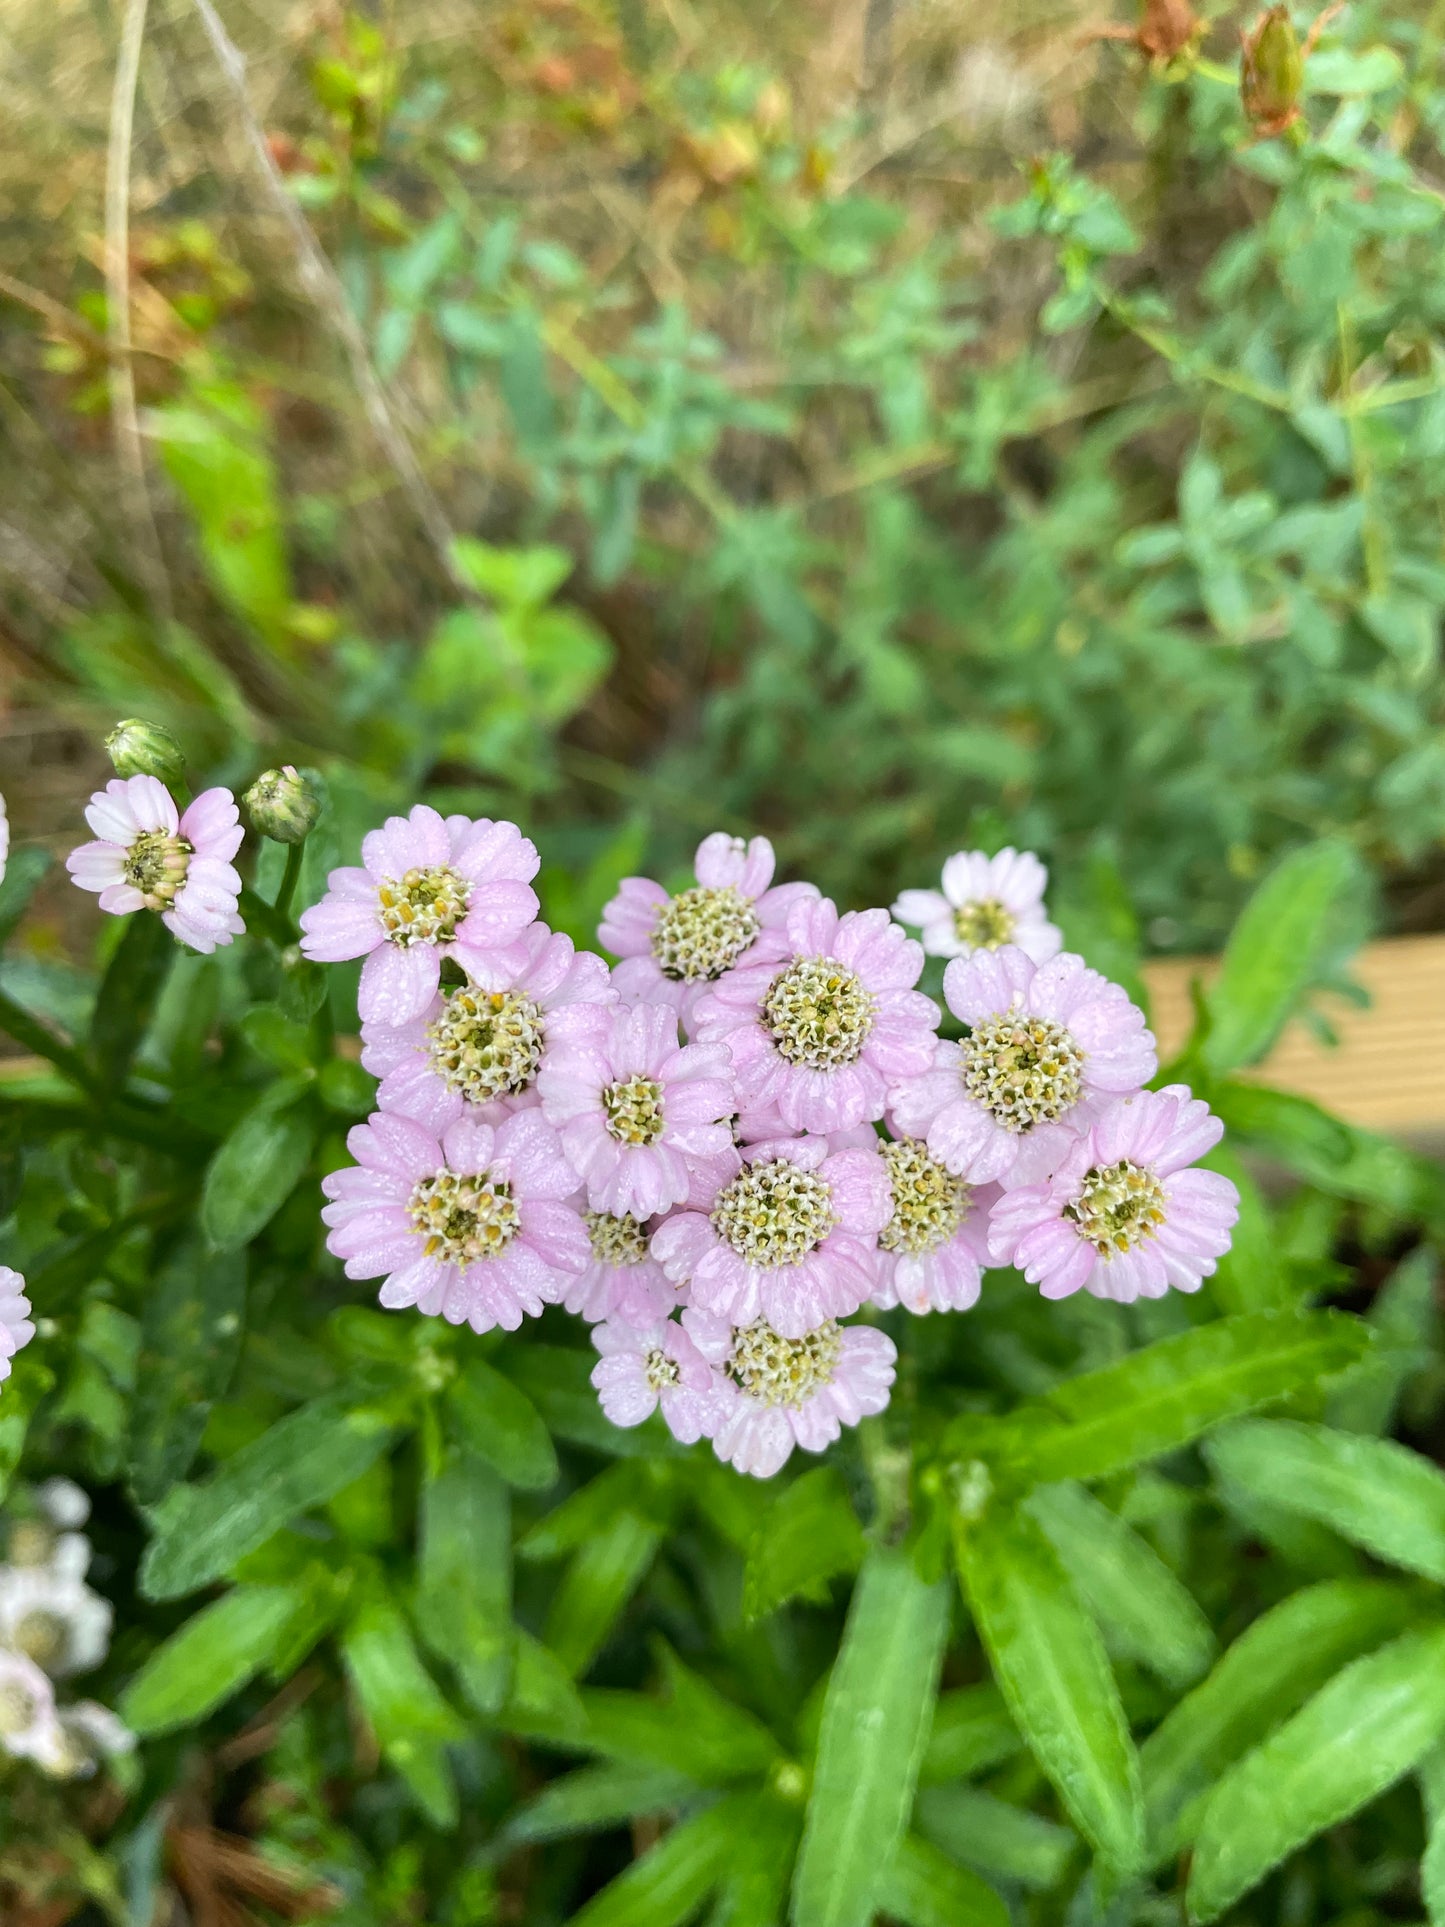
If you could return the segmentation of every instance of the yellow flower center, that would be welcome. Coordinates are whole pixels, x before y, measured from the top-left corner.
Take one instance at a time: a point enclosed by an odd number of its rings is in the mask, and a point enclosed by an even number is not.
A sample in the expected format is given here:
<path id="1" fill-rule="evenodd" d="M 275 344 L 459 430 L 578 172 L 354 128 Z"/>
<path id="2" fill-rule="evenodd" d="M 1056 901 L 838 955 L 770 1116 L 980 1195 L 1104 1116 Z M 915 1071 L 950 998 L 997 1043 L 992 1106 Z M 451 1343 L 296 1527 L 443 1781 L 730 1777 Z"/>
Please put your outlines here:
<path id="1" fill-rule="evenodd" d="M 384 878 L 378 890 L 379 917 L 388 941 L 406 947 L 416 943 L 446 943 L 454 938 L 457 925 L 465 914 L 472 886 L 447 865 L 410 868 L 400 879 Z"/>
<path id="2" fill-rule="evenodd" d="M 1099 1255 L 1107 1259 L 1152 1238 L 1166 1219 L 1164 1188 L 1153 1172 L 1125 1158 L 1107 1166 L 1094 1166 L 1086 1175 L 1079 1198 L 1063 1211 L 1076 1225 L 1080 1236 L 1092 1244 Z"/>
<path id="3" fill-rule="evenodd" d="M 996 949 L 1011 942 L 1016 928 L 1016 917 L 997 899 L 978 899 L 954 909 L 953 917 L 957 938 L 971 949 Z"/>
<path id="4" fill-rule="evenodd" d="M 967 1183 L 947 1171 L 916 1139 L 906 1138 L 881 1146 L 888 1170 L 893 1202 L 893 1215 L 879 1236 L 879 1247 L 887 1252 L 921 1255 L 949 1242 L 966 1220 L 971 1209 L 972 1189 Z"/>
<path id="5" fill-rule="evenodd" d="M 748 1263 L 765 1269 L 797 1264 L 819 1246 L 837 1221 L 830 1187 L 815 1174 L 784 1158 L 751 1164 L 718 1194 L 709 1220 L 722 1238 Z"/>
<path id="6" fill-rule="evenodd" d="M 698 887 L 678 894 L 661 907 L 650 941 L 651 952 L 665 977 L 682 982 L 714 981 L 732 967 L 758 937 L 761 927 L 750 900 L 732 885 L 715 888 Z"/>
<path id="7" fill-rule="evenodd" d="M 637 1218 L 631 1214 L 612 1214 L 588 1210 L 584 1216 L 593 1253 L 598 1262 L 614 1268 L 629 1267 L 644 1262 L 649 1256 L 648 1234 Z"/>
<path id="8" fill-rule="evenodd" d="M 605 1087 L 602 1094 L 606 1130 L 616 1141 L 635 1146 L 650 1146 L 661 1137 L 664 1127 L 662 1086 L 650 1079 L 637 1075 Z"/>
<path id="9" fill-rule="evenodd" d="M 530 1087 L 540 1065 L 545 1043 L 542 1009 L 520 991 L 486 992 L 469 983 L 447 993 L 441 1014 L 427 1029 L 430 1062 L 446 1084 L 469 1100 L 480 1105 L 499 1097 L 518 1094 Z"/>
<path id="10" fill-rule="evenodd" d="M 796 1340 L 783 1337 L 762 1319 L 736 1331 L 726 1370 L 745 1395 L 767 1406 L 801 1407 L 815 1391 L 831 1382 L 841 1351 L 841 1334 L 836 1321 L 830 1320 Z"/>
<path id="11" fill-rule="evenodd" d="M 184 882 L 194 850 L 192 845 L 181 837 L 160 831 L 141 831 L 129 846 L 123 864 L 123 880 L 143 893 L 147 909 L 160 910 L 171 904 Z"/>
<path id="12" fill-rule="evenodd" d="M 1077 1103 L 1082 1092 L 1083 1053 L 1066 1027 L 1048 1019 L 1007 1011 L 976 1026 L 962 1046 L 963 1082 L 967 1093 L 987 1109 L 1002 1128 L 1014 1133 L 1023 1133 L 1037 1123 L 1056 1121 Z"/>
<path id="13" fill-rule="evenodd" d="M 832 958 L 804 958 L 786 968 L 773 980 L 763 1001 L 761 1015 L 780 1055 L 793 1064 L 823 1070 L 851 1064 L 860 1056 L 874 1022 L 875 999 L 855 973 Z"/>
<path id="14" fill-rule="evenodd" d="M 520 1230 L 520 1215 L 508 1181 L 492 1179 L 489 1173 L 461 1175 L 444 1169 L 417 1182 L 407 1208 L 414 1227 L 423 1235 L 426 1255 L 456 1266 L 467 1266 L 500 1255 Z"/>

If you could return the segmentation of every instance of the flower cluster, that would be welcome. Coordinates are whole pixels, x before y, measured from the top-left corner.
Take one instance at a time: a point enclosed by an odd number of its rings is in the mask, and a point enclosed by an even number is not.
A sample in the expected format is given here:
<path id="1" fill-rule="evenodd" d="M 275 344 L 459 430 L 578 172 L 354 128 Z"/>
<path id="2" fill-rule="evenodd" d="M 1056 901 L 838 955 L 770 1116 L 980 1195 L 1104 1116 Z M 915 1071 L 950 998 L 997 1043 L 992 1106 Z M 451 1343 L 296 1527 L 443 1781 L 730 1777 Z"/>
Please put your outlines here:
<path id="1" fill-rule="evenodd" d="M 599 1360 L 592 1377 L 609 1418 L 630 1427 L 657 1410 L 680 1441 L 711 1440 L 718 1457 L 755 1476 L 775 1473 L 796 1445 L 815 1452 L 888 1402 L 897 1354 L 876 1313 L 965 1310 L 977 1301 L 986 1264 L 1015 1265 L 1050 1298 L 1080 1290 L 1121 1300 L 1197 1288 L 1227 1247 L 1237 1203 L 1227 1179 L 1192 1167 L 1223 1128 L 1183 1087 L 1145 1090 L 1157 1067 L 1152 1036 L 1125 992 L 1067 952 L 1043 909 L 1044 869 L 1032 855 L 960 853 L 945 866 L 942 893 L 905 891 L 893 914 L 923 927 L 922 945 L 881 909 L 841 912 L 809 884 L 775 885 L 772 846 L 716 833 L 698 848 L 694 885 L 672 896 L 651 879 L 628 879 L 603 914 L 600 937 L 620 960 L 612 969 L 537 920 L 537 850 L 513 825 L 417 808 L 364 839 L 361 867 L 333 871 L 325 899 L 302 915 L 303 951 L 318 962 L 361 958 L 362 1062 L 379 1077 L 378 1109 L 348 1140 L 355 1163 L 324 1180 L 329 1247 L 353 1278 L 381 1278 L 380 1301 L 489 1331 L 559 1304 L 590 1321 Z M 940 1040 L 940 1008 L 917 988 L 926 950 L 949 957 L 942 990 L 962 1039 Z"/>
<path id="2" fill-rule="evenodd" d="M 99 1759 L 120 1756 L 133 1748 L 133 1736 L 112 1711 L 94 1701 L 58 1702 L 57 1683 L 94 1669 L 104 1659 L 110 1644 L 112 1607 L 84 1583 L 92 1549 L 81 1528 L 89 1515 L 89 1501 L 79 1488 L 58 1478 L 36 1490 L 28 1513 L 10 1523 L 6 1563 L 0 1563 L 0 1752 L 32 1762 L 52 1777 L 69 1779 L 92 1774 Z"/>

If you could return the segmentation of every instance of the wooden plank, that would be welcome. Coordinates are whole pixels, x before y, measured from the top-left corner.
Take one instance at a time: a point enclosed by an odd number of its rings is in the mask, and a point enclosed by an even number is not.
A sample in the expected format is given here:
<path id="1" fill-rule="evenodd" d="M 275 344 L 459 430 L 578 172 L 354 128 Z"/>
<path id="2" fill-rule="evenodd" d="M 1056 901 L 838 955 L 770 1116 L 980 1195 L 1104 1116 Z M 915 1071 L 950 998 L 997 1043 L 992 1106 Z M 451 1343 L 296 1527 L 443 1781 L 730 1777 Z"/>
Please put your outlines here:
<path id="1" fill-rule="evenodd" d="M 1279 1087 L 1307 1095 L 1353 1123 L 1376 1130 L 1434 1137 L 1445 1131 L 1445 934 L 1381 940 L 1366 947 L 1354 960 L 1349 974 L 1369 992 L 1372 1003 L 1364 1010 L 1334 996 L 1320 996 L 1315 1004 L 1338 1034 L 1338 1046 L 1324 1044 L 1298 1020 L 1287 1027 L 1267 1062 L 1250 1074 Z M 1183 1044 L 1193 1020 L 1188 986 L 1195 976 L 1208 981 L 1218 965 L 1212 958 L 1154 960 L 1144 966 L 1154 1028 L 1164 1062 Z"/>

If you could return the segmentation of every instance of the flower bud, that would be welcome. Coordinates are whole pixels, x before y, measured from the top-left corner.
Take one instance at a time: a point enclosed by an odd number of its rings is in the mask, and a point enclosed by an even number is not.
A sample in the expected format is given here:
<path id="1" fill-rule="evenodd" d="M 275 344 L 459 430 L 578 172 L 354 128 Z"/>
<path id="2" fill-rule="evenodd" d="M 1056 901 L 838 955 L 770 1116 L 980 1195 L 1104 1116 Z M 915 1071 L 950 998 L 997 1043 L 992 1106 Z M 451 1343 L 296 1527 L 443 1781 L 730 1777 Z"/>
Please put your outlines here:
<path id="1" fill-rule="evenodd" d="M 282 844 L 293 845 L 304 841 L 316 824 L 323 806 L 323 798 L 319 783 L 311 776 L 288 765 L 262 773 L 245 793 L 243 801 L 253 826 L 263 835 Z"/>
<path id="2" fill-rule="evenodd" d="M 105 747 L 119 777 L 128 778 L 137 775 L 150 775 L 172 788 L 183 780 L 186 759 L 176 738 L 163 726 L 138 719 L 120 721 L 105 739 Z"/>
<path id="3" fill-rule="evenodd" d="M 1286 5 L 1274 5 L 1243 40 L 1240 85 L 1244 112 L 1256 132 L 1266 137 L 1281 132 L 1297 118 L 1304 77 L 1304 56 Z"/>

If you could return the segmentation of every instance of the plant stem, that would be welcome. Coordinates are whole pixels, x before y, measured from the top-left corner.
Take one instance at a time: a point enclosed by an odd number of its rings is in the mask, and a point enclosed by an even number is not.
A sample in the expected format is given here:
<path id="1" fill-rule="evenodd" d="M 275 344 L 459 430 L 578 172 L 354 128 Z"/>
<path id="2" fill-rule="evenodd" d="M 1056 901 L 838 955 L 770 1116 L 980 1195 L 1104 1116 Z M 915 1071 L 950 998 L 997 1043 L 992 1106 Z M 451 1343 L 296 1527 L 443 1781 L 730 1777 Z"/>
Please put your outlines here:
<path id="1" fill-rule="evenodd" d="M 92 1074 L 79 1053 L 54 1035 L 50 1029 L 5 992 L 0 991 L 0 1029 L 32 1052 L 47 1059 L 71 1082 L 88 1095 L 98 1095 Z"/>
<path id="2" fill-rule="evenodd" d="M 304 844 L 293 844 L 288 846 L 286 862 L 282 880 L 275 899 L 273 908 L 278 915 L 289 918 L 290 906 L 299 880 L 303 858 Z"/>
<path id="3" fill-rule="evenodd" d="M 295 944 L 299 933 L 279 902 L 275 905 L 269 903 L 247 884 L 241 891 L 239 906 L 248 927 L 257 930 L 278 947 L 283 949 Z M 283 878 L 283 891 L 286 886 Z"/>

